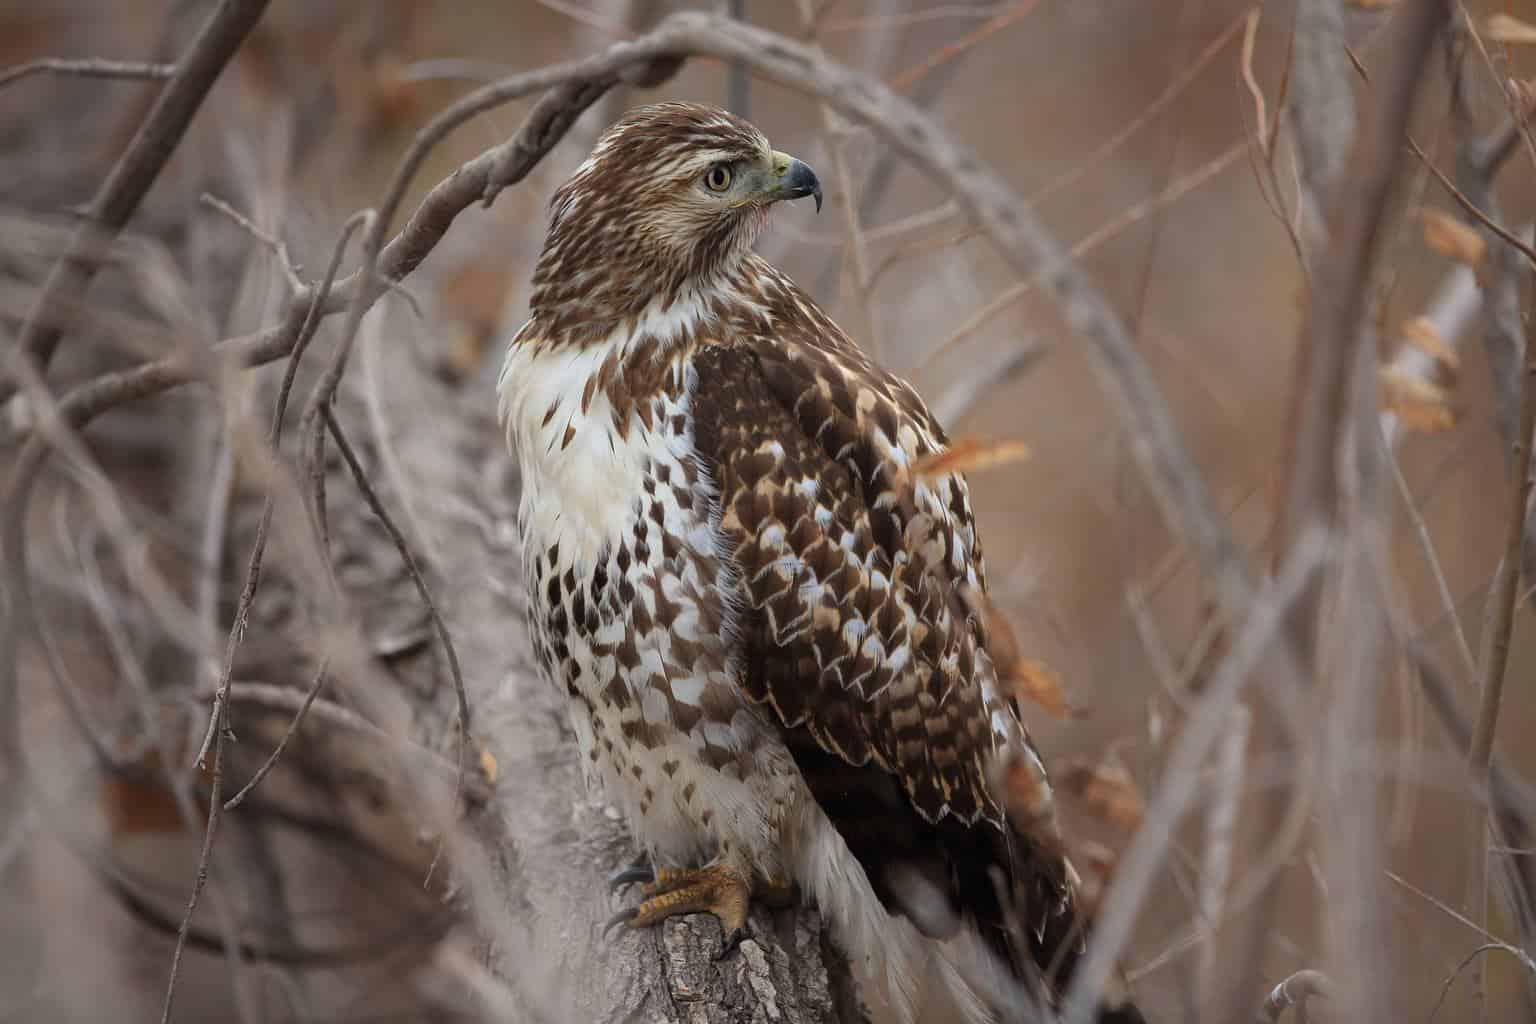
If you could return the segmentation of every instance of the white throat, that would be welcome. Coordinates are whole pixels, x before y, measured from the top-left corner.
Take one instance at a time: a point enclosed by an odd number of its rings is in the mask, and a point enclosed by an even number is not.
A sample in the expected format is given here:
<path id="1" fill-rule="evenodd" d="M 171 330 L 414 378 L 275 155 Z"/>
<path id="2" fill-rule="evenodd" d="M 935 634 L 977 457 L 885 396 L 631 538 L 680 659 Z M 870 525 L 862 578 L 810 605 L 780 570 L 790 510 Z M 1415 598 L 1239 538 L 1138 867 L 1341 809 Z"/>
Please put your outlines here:
<path id="1" fill-rule="evenodd" d="M 519 523 L 526 546 L 560 546 L 560 562 L 592 566 L 605 545 L 621 536 L 642 493 L 646 466 L 660 457 L 676 459 L 691 457 L 691 439 L 672 435 L 670 417 L 686 410 L 695 383 L 681 362 L 674 364 L 661 416 L 641 417 L 635 408 L 622 413 L 628 429 L 620 432 L 609 394 L 595 380 L 605 364 L 616 361 L 621 367 L 641 345 L 657 342 L 666 347 L 697 332 L 707 314 L 695 295 L 688 294 L 664 311 L 652 305 L 631 326 L 626 324 L 594 344 L 549 346 L 540 341 L 538 321 L 530 320 L 513 339 L 498 381 L 498 414 L 520 466 L 522 478 Z"/>

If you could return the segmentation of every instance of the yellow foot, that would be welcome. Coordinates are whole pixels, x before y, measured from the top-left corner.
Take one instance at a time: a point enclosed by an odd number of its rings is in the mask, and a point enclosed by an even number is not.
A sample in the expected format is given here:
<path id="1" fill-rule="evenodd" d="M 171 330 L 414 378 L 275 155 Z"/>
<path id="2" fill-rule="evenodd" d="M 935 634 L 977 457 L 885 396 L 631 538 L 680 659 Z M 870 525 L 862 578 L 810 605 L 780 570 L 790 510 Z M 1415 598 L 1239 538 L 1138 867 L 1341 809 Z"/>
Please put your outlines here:
<path id="1" fill-rule="evenodd" d="M 671 916 L 703 912 L 711 913 L 719 919 L 726 937 L 722 957 L 736 947 L 747 935 L 747 914 L 752 891 L 750 883 L 740 872 L 723 862 L 696 869 L 653 869 L 641 862 L 610 875 L 610 889 L 616 889 L 632 882 L 641 882 L 644 898 L 639 904 L 616 913 L 605 925 L 604 934 L 622 923 L 631 928 L 644 928 L 654 925 Z"/>

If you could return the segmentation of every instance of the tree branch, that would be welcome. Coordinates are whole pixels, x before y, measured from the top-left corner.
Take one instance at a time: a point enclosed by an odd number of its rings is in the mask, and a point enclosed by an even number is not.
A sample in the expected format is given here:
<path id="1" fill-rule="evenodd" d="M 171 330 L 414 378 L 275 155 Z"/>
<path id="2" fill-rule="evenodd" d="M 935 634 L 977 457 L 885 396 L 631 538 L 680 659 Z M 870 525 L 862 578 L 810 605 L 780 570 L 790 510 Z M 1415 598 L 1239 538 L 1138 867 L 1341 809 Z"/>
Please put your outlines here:
<path id="1" fill-rule="evenodd" d="M 121 231 L 164 167 L 217 78 L 264 13 L 269 0 L 223 0 L 199 32 L 135 136 L 102 185 L 67 248 L 47 278 L 28 315 L 18 343 L 45 371 L 63 331 L 65 303 L 84 294 L 97 270 L 95 255 Z M 9 397 L 13 390 L 0 379 L 0 402 Z"/>

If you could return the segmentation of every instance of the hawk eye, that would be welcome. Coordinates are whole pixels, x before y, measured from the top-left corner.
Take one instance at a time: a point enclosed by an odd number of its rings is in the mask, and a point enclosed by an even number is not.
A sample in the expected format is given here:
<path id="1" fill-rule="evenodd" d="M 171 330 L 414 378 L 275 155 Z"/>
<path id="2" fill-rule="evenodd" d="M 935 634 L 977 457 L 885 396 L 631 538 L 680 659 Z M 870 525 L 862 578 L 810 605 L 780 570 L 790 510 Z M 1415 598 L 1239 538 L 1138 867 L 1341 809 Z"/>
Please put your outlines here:
<path id="1" fill-rule="evenodd" d="M 723 163 L 712 166 L 705 174 L 704 183 L 709 190 L 716 192 L 722 192 L 730 187 L 733 177 L 732 169 L 729 165 Z"/>

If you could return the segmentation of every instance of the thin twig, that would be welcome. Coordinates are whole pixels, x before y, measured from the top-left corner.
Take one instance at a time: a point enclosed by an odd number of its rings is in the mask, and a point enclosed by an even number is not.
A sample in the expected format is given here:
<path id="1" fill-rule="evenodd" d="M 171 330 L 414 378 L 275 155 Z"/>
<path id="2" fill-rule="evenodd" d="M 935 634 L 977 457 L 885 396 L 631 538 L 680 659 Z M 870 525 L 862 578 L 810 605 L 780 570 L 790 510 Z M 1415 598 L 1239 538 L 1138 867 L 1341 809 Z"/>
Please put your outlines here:
<path id="1" fill-rule="evenodd" d="M 297 731 L 321 690 L 327 674 L 328 663 L 322 660 L 300 706 L 295 712 L 277 745 L 246 784 L 224 804 L 224 811 L 234 811 L 245 799 L 265 778 L 280 759 L 290 741 Z"/>
<path id="2" fill-rule="evenodd" d="M 1447 916 L 1476 932 L 1482 937 L 1492 942 L 1503 942 L 1496 936 L 1489 932 L 1482 926 L 1458 912 L 1447 904 L 1388 869 L 1385 873 L 1390 880 L 1425 900 Z"/>
<path id="3" fill-rule="evenodd" d="M 1275 545 L 1276 564 L 1284 564 L 1296 538 L 1331 529 L 1343 518 L 1346 499 L 1359 491 L 1358 453 L 1375 438 L 1362 438 L 1352 454 L 1343 442 L 1365 429 L 1355 412 L 1363 373 L 1376 367 L 1365 347 L 1375 336 L 1364 324 L 1378 242 L 1399 170 L 1398 153 L 1424 76 L 1423 67 L 1450 14 L 1448 0 L 1412 0 L 1395 13 L 1386 59 L 1376 73 L 1373 108 L 1357 129 L 1353 124 L 1349 69 L 1338 67 L 1338 37 L 1327 28 L 1343 16 L 1338 4 L 1318 3 L 1298 9 L 1295 61 L 1299 142 L 1309 209 L 1318 214 L 1302 233 L 1311 283 L 1309 318 L 1299 341 L 1292 404 L 1294 415 Z M 1224 953 L 1208 1010 L 1213 1020 L 1240 1020 L 1250 1012 L 1279 895 L 1275 887 L 1222 940 Z M 1321 572 L 1308 581 L 1302 597 L 1289 609 L 1285 638 L 1302 665 L 1301 683 L 1315 685 L 1323 670 L 1321 634 L 1340 635 L 1323 622 L 1324 580 Z M 1357 725 L 1367 701 L 1359 692 L 1376 647 L 1375 607 L 1363 608 L 1373 626 L 1347 635 L 1347 661 L 1362 667 L 1357 686 L 1340 695 L 1338 713 Z M 1251 845 L 1267 843 L 1296 805 L 1284 786 L 1258 793 L 1246 838 Z M 1254 751 L 1261 755 L 1292 747 L 1270 715 L 1257 715 Z M 1368 929 L 1364 915 L 1372 910 L 1369 891 L 1352 892 L 1351 906 L 1362 914 L 1346 922 L 1350 932 Z M 1382 980 L 1367 966 L 1350 980 L 1348 1005 Z M 1341 720 L 1330 719 L 1329 748 L 1340 755 L 1345 749 Z M 1352 556 L 1341 563 L 1346 587 L 1353 578 Z M 1350 792 L 1370 812 L 1372 792 Z M 1358 876 L 1347 856 L 1339 860 L 1345 875 Z M 1374 949 L 1358 949 L 1362 959 Z"/>
<path id="4" fill-rule="evenodd" d="M 1489 655 L 1482 683 L 1479 710 L 1469 752 L 1469 769 L 1479 785 L 1486 783 L 1501 702 L 1520 575 L 1521 556 L 1527 508 L 1532 491 L 1530 475 L 1532 438 L 1536 425 L 1536 333 L 1528 327 L 1522 380 L 1519 433 L 1514 442 L 1514 464 L 1504 552 L 1492 594 L 1494 611 Z"/>
<path id="5" fill-rule="evenodd" d="M 1268 158 L 1270 150 L 1268 134 L 1268 120 L 1265 96 L 1256 79 L 1252 66 L 1255 40 L 1263 8 L 1256 7 L 1243 17 L 1244 30 L 1239 63 L 1241 77 L 1253 100 L 1256 124 L 1255 137 L 1258 141 L 1262 153 Z"/>
<path id="6" fill-rule="evenodd" d="M 1123 946 L 1177 826 L 1200 787 L 1201 766 L 1227 726 L 1245 680 L 1275 639 L 1281 622 L 1313 571 L 1322 563 L 1327 548 L 1321 532 L 1302 537 L 1294 557 L 1254 603 L 1251 615 L 1244 621 L 1220 667 L 1205 689 L 1165 766 L 1164 783 L 1147 808 L 1142 825 L 1116 867 L 1115 879 L 1098 914 L 1094 939 L 1068 993 L 1062 1016 L 1064 1022 L 1090 1021 L 1105 978 L 1119 949 Z M 1099 976 L 1086 975 L 1091 967 L 1105 973 Z"/>
<path id="7" fill-rule="evenodd" d="M 1329 998 L 1333 986 L 1328 977 L 1319 970 L 1302 970 L 1294 973 L 1273 988 L 1265 1000 L 1262 1013 L 1269 1022 L 1277 1022 L 1286 1009 L 1295 1007 L 1301 1017 L 1305 1020 L 1307 1000 L 1314 997 Z"/>
<path id="8" fill-rule="evenodd" d="M 163 168 L 222 71 L 264 13 L 269 0 L 222 0 L 199 32 L 124 153 L 108 174 L 66 249 L 49 274 L 29 312 L 16 345 L 30 354 L 44 371 L 63 332 L 59 321 L 65 302 L 84 294 L 98 268 L 93 255 L 117 236 Z M 9 397 L 13 390 L 0 378 L 0 402 Z"/>
<path id="9" fill-rule="evenodd" d="M 1080 259 L 1120 235 L 1139 222 L 1164 210 L 1230 167 L 1245 153 L 1247 144 L 1245 140 L 1234 145 L 1199 167 L 1171 181 L 1157 194 L 1132 205 L 1073 244 L 1068 251 L 1073 259 Z M 928 368 L 1000 314 L 1036 290 L 1042 284 L 1036 277 L 1030 277 L 1011 285 L 965 320 L 925 357 L 919 367 Z"/>
<path id="10" fill-rule="evenodd" d="M 456 763 L 433 750 L 392 733 L 346 707 L 323 697 L 309 698 L 309 694 L 292 687 L 248 679 L 240 679 L 231 696 L 232 703 L 257 706 L 284 711 L 295 716 L 308 702 L 309 708 L 305 716 L 321 723 L 361 735 L 392 751 L 406 755 L 415 764 L 428 768 L 446 780 L 454 779 L 458 772 Z M 483 777 L 471 772 L 466 779 L 466 792 L 472 799 L 482 802 L 492 796 L 492 788 Z M 212 696 L 208 691 L 197 694 L 200 699 Z"/>
<path id="11" fill-rule="evenodd" d="M 366 472 L 344 435 L 332 409 L 323 405 L 321 414 L 333 440 L 351 472 L 355 483 L 375 515 L 384 526 L 402 559 L 432 622 L 447 659 L 458 705 L 459 742 L 462 746 L 470 740 L 471 715 L 459 661 L 451 636 L 416 561 L 413 551 L 369 481 Z M 466 758 L 460 754 L 461 769 Z M 462 777 L 458 783 L 462 789 Z"/>
<path id="12" fill-rule="evenodd" d="M 265 231 L 222 199 L 208 193 L 202 193 L 198 200 L 204 205 L 222 214 L 272 252 L 278 260 L 279 267 L 292 293 L 296 294 L 303 289 L 303 282 L 299 274 L 299 269 L 291 260 L 286 244 L 280 239 Z"/>
<path id="13" fill-rule="evenodd" d="M 1258 14 L 1256 10 L 1232 21 L 1220 32 L 1173 77 L 1159 94 L 1137 112 L 1136 116 L 1065 171 L 1029 194 L 1027 201 L 1031 206 L 1041 204 L 1091 171 L 1104 167 L 1106 159 L 1182 95 L 1237 35 Z"/>
<path id="14" fill-rule="evenodd" d="M 932 53 L 919 64 L 896 75 L 886 83 L 896 93 L 905 93 L 920 80 L 938 68 L 952 61 L 996 33 L 1029 14 L 1038 4 L 1040 0 L 1020 0 L 1016 4 L 955 41 Z"/>
<path id="15" fill-rule="evenodd" d="M 1490 942 L 1479 946 L 1467 954 L 1442 984 L 1439 994 L 1428 1018 L 1430 1024 L 1435 1020 L 1455 979 L 1476 959 L 1483 954 L 1496 951 L 1507 953 L 1517 958 L 1532 976 L 1536 976 L 1536 968 L 1522 951 L 1501 942 Z"/>
<path id="16" fill-rule="evenodd" d="M 1425 166 L 1459 206 L 1483 227 L 1499 239 L 1525 256 L 1532 265 L 1536 267 L 1536 249 L 1495 221 L 1468 198 L 1436 165 L 1412 137 L 1407 137 L 1407 146 Z"/>
<path id="17" fill-rule="evenodd" d="M 176 70 L 176 65 L 110 60 L 95 58 L 82 59 L 46 58 L 12 66 L 0 72 L 0 88 L 32 75 L 43 73 L 92 78 L 147 81 L 171 79 Z"/>
<path id="18" fill-rule="evenodd" d="M 207 733 L 196 761 L 204 764 L 211 744 L 213 757 L 210 773 L 209 810 L 192 891 L 178 930 L 162 1011 L 162 1024 L 169 1024 L 182 958 L 195 910 L 207 877 L 209 861 L 222 810 L 221 793 L 226 742 L 232 735 L 230 707 L 234 658 L 244 633 L 260 579 L 261 566 L 274 503 L 270 493 L 265 498 L 244 583 L 228 639 Z M 277 395 L 268 438 L 274 451 L 280 443 L 284 414 L 298 364 L 320 322 L 320 312 L 353 232 L 361 225 L 362 218 L 356 215 L 347 222 L 337 243 L 322 284 L 311 294 L 308 312 L 294 344 L 292 355 Z"/>

